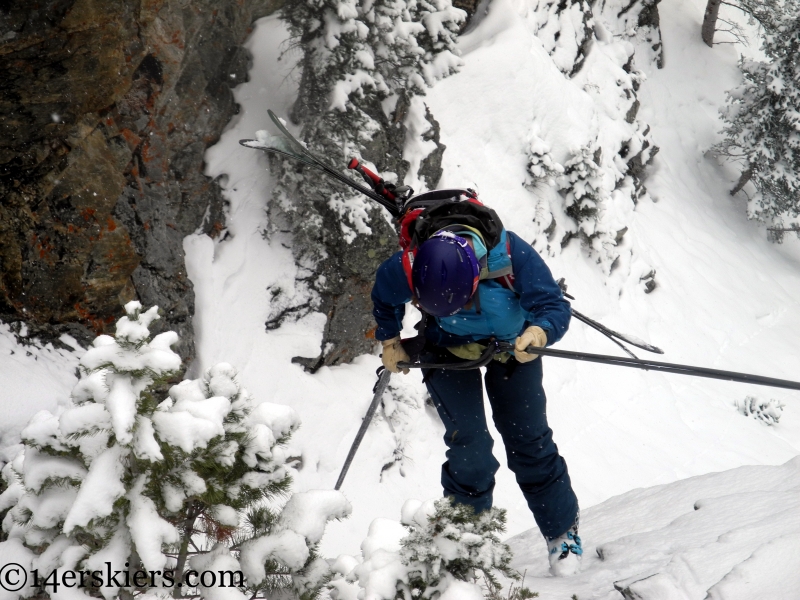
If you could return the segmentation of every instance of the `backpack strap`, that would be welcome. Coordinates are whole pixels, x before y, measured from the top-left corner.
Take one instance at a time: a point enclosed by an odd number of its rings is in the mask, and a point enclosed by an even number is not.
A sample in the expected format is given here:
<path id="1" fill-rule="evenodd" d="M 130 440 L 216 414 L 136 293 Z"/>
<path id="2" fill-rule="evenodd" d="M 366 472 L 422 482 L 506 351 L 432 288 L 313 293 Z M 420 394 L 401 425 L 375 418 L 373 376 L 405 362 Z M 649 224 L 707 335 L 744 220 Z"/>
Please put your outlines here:
<path id="1" fill-rule="evenodd" d="M 513 273 L 513 266 L 509 266 L 510 272 L 506 274 L 503 274 L 497 277 L 499 283 L 511 291 L 515 291 L 514 287 L 515 281 L 515 277 Z M 511 263 L 511 254 L 510 241 L 506 233 L 505 239 L 506 249 L 509 259 L 509 263 Z"/>
<path id="2" fill-rule="evenodd" d="M 481 279 L 488 279 L 497 280 L 504 287 L 513 291 L 513 284 L 514 280 L 513 271 L 513 266 L 511 260 L 510 244 L 507 233 L 504 228 L 500 234 L 499 242 L 495 246 L 489 250 L 487 269 L 486 273 L 481 272 Z"/>
<path id="3" fill-rule="evenodd" d="M 403 249 L 401 258 L 403 271 L 404 271 L 409 287 L 412 292 L 412 296 L 414 294 L 414 290 L 412 272 L 416 252 L 416 248 L 405 247 Z"/>
<path id="4" fill-rule="evenodd" d="M 482 270 L 480 278 L 481 280 L 486 279 L 499 279 L 508 276 L 513 276 L 513 267 L 509 265 L 493 271 L 488 271 L 488 267 L 485 274 L 484 274 Z"/>

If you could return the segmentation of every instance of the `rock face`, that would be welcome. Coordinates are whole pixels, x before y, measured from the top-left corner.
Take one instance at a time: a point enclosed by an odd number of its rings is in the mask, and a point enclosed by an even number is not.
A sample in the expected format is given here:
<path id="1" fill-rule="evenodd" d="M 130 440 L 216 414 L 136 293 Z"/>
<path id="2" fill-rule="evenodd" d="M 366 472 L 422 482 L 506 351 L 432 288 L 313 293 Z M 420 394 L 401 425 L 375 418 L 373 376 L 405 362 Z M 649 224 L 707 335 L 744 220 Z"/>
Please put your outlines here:
<path id="1" fill-rule="evenodd" d="M 223 201 L 217 185 L 203 174 L 203 155 L 237 110 L 230 88 L 246 80 L 249 56 L 240 45 L 254 19 L 275 11 L 283 0 L 243 0 L 221 3 L 210 0 L 14 0 L 0 4 L 0 163 L 0 321 L 25 321 L 33 334 L 53 338 L 66 331 L 81 340 L 105 331 L 120 314 L 120 303 L 137 298 L 146 305 L 158 304 L 164 312 L 163 324 L 181 334 L 180 353 L 185 360 L 195 355 L 191 324 L 194 295 L 185 271 L 182 239 L 198 229 L 214 237 L 224 226 Z"/>

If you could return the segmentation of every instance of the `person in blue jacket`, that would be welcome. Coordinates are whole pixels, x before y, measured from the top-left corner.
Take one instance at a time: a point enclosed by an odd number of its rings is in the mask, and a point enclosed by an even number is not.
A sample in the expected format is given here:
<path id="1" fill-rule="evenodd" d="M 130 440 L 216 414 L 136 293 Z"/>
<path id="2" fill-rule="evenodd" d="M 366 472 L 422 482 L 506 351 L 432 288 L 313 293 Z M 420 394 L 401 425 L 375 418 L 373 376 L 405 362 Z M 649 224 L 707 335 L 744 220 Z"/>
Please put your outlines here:
<path id="1" fill-rule="evenodd" d="M 413 301 L 427 316 L 423 362 L 440 364 L 478 356 L 489 337 L 515 343 L 514 356 L 501 356 L 487 365 L 484 380 L 494 422 L 505 444 L 508 466 L 513 472 L 537 524 L 548 543 L 551 571 L 558 576 L 577 572 L 582 551 L 577 531 L 579 510 L 564 458 L 560 456 L 546 418 L 546 399 L 542 384 L 542 360 L 534 353 L 525 352 L 530 346 L 543 347 L 559 341 L 567 330 L 571 315 L 570 305 L 539 254 L 515 233 L 503 230 L 500 242 L 488 250 L 482 235 L 473 227 L 453 227 L 436 233 L 418 246 L 411 271 L 403 265 L 404 252 L 398 252 L 380 265 L 371 295 L 377 327 L 375 336 L 383 345 L 382 362 L 393 373 L 399 372 L 398 363 L 411 361 L 399 338 L 406 304 Z M 446 430 L 444 440 L 448 448 L 440 476 L 445 495 L 480 512 L 490 508 L 499 463 L 492 454 L 493 440 L 487 428 L 479 370 L 423 369 L 425 383 Z M 489 269 L 497 273 L 513 272 L 513 279 L 493 278 Z"/>

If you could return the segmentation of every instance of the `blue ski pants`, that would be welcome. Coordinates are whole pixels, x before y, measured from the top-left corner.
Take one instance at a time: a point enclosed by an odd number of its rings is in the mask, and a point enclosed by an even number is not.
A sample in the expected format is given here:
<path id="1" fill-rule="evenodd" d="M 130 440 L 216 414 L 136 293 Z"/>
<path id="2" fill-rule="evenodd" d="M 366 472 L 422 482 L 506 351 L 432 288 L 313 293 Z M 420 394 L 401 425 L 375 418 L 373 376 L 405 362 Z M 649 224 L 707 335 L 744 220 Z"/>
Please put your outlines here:
<path id="1" fill-rule="evenodd" d="M 505 444 L 508 466 L 515 474 L 516 479 L 540 530 L 546 538 L 556 538 L 574 524 L 578 510 L 577 498 L 572 489 L 566 463 L 559 454 L 546 418 L 546 398 L 542 385 L 542 359 L 523 364 L 512 360 L 506 365 L 493 360 L 487 367 L 484 379 L 495 425 Z M 477 513 L 492 507 L 492 495 L 499 463 L 492 454 L 493 440 L 487 428 L 480 370 L 424 370 L 426 385 L 446 429 L 444 439 L 447 446 L 447 460 L 442 466 L 441 480 L 445 496 L 452 497 L 458 502 L 473 506 Z M 443 355 L 436 353 L 437 362 L 442 362 Z"/>

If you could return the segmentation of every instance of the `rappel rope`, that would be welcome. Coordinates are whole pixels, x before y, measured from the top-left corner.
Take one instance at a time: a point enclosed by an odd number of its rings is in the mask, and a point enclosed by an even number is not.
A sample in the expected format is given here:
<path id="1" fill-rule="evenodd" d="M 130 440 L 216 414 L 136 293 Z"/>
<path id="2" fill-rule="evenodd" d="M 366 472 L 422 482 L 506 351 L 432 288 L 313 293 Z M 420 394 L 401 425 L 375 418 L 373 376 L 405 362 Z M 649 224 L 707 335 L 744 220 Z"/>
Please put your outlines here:
<path id="1" fill-rule="evenodd" d="M 800 390 L 800 382 L 743 373 L 685 365 L 623 357 L 553 349 L 531 346 L 526 349 L 527 353 L 605 364 L 700 377 L 787 389 Z M 489 363 L 495 354 L 514 351 L 514 344 L 508 342 L 490 341 L 481 357 L 475 360 L 462 363 L 442 363 L 398 362 L 398 368 L 438 369 L 451 369 L 462 370 L 479 368 Z"/>

